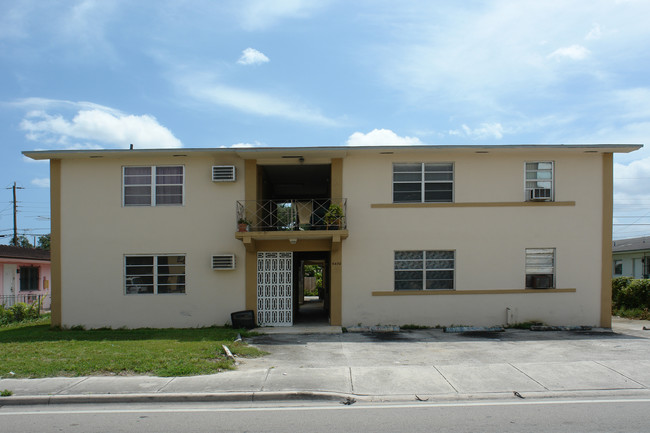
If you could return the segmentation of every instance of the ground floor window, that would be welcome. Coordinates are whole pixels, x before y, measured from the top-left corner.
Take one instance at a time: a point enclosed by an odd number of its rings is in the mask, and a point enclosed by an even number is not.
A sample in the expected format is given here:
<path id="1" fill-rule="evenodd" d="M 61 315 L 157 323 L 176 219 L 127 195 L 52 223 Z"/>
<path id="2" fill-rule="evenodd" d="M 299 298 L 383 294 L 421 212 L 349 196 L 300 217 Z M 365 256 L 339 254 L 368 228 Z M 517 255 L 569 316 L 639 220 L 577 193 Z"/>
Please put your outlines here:
<path id="1" fill-rule="evenodd" d="M 395 291 L 408 290 L 427 290 L 454 289 L 455 252 L 452 250 L 427 250 L 419 251 L 395 251 L 394 262 Z"/>
<path id="2" fill-rule="evenodd" d="M 185 293 L 185 255 L 130 255 L 125 257 L 125 294 L 158 294 Z"/>
<path id="3" fill-rule="evenodd" d="M 33 266 L 22 266 L 19 268 L 20 280 L 20 291 L 39 291 L 39 267 Z"/>
<path id="4" fill-rule="evenodd" d="M 614 274 L 617 275 L 622 275 L 623 271 L 623 261 L 621 260 L 614 260 Z"/>
<path id="5" fill-rule="evenodd" d="M 527 248 L 525 252 L 526 256 L 526 288 L 542 289 L 555 287 L 555 248 Z"/>

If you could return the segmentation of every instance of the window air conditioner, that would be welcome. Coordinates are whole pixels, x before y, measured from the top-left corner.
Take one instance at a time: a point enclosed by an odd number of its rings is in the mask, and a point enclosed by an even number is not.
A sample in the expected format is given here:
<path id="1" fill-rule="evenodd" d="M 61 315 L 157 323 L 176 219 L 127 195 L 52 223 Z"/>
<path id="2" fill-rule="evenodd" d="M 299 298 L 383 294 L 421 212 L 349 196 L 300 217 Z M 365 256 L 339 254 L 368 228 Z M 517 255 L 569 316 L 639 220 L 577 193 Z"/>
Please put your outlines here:
<path id="1" fill-rule="evenodd" d="M 537 289 L 545 289 L 552 288 L 553 284 L 553 275 L 532 275 L 532 288 Z"/>
<path id="2" fill-rule="evenodd" d="M 549 188 L 534 188 L 530 190 L 530 200 L 535 201 L 550 201 L 551 199 L 551 189 Z"/>
<path id="3" fill-rule="evenodd" d="M 212 270 L 235 270 L 235 257 L 232 253 L 227 255 L 216 255 L 212 256 Z"/>
<path id="4" fill-rule="evenodd" d="M 236 178 L 235 173 L 235 166 L 212 166 L 212 181 L 217 182 L 234 182 Z"/>

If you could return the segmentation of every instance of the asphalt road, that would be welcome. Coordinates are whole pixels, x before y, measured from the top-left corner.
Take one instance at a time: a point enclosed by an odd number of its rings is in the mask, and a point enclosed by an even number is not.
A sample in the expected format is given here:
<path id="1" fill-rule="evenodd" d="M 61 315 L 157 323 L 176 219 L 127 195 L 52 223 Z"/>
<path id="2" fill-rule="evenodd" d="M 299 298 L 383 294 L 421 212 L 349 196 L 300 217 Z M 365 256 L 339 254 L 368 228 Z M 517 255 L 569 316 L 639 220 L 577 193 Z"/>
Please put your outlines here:
<path id="1" fill-rule="evenodd" d="M 361 404 L 343 405 L 337 402 L 311 404 L 297 403 L 258 405 L 231 404 L 101 405 L 0 407 L 0 431 L 7 433 L 40 432 L 136 432 L 140 433 L 161 432 L 358 432 L 519 432 L 646 432 L 650 427 L 650 398 L 562 400 L 509 400 L 439 403 L 420 402 L 416 404 Z"/>

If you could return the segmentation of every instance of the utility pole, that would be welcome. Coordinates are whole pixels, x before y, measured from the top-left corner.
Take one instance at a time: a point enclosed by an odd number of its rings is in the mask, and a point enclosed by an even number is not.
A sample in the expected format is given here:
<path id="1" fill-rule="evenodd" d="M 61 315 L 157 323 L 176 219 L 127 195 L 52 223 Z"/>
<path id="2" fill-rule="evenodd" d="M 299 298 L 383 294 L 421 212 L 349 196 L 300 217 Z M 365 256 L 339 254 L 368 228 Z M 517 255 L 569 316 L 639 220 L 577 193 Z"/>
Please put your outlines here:
<path id="1" fill-rule="evenodd" d="M 14 182 L 12 187 L 13 191 L 13 238 L 12 242 L 14 246 L 18 246 L 17 223 L 17 207 L 16 190 L 19 189 L 24 189 L 24 188 L 16 186 L 16 182 Z M 6 188 L 9 189 L 11 188 Z"/>

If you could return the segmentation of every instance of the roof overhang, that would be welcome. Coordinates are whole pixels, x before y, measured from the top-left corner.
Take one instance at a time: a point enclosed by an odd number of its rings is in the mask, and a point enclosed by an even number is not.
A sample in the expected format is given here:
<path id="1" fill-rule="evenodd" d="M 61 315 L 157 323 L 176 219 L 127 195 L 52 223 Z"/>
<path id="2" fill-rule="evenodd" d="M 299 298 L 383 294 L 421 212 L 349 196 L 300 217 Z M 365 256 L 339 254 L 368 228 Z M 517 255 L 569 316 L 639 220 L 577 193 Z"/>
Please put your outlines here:
<path id="1" fill-rule="evenodd" d="M 643 144 L 574 144 L 568 145 L 560 144 L 552 145 L 540 144 L 532 145 L 420 145 L 398 146 L 360 146 L 300 147 L 230 148 L 184 148 L 162 149 L 127 149 L 27 151 L 21 152 L 26 156 L 35 160 L 62 159 L 109 158 L 154 157 L 176 157 L 199 156 L 214 157 L 220 155 L 227 155 L 236 156 L 242 159 L 294 159 L 302 157 L 319 158 L 343 158 L 349 154 L 385 154 L 445 152 L 474 153 L 482 154 L 487 153 L 540 152 L 601 153 L 627 153 L 640 149 Z"/>

